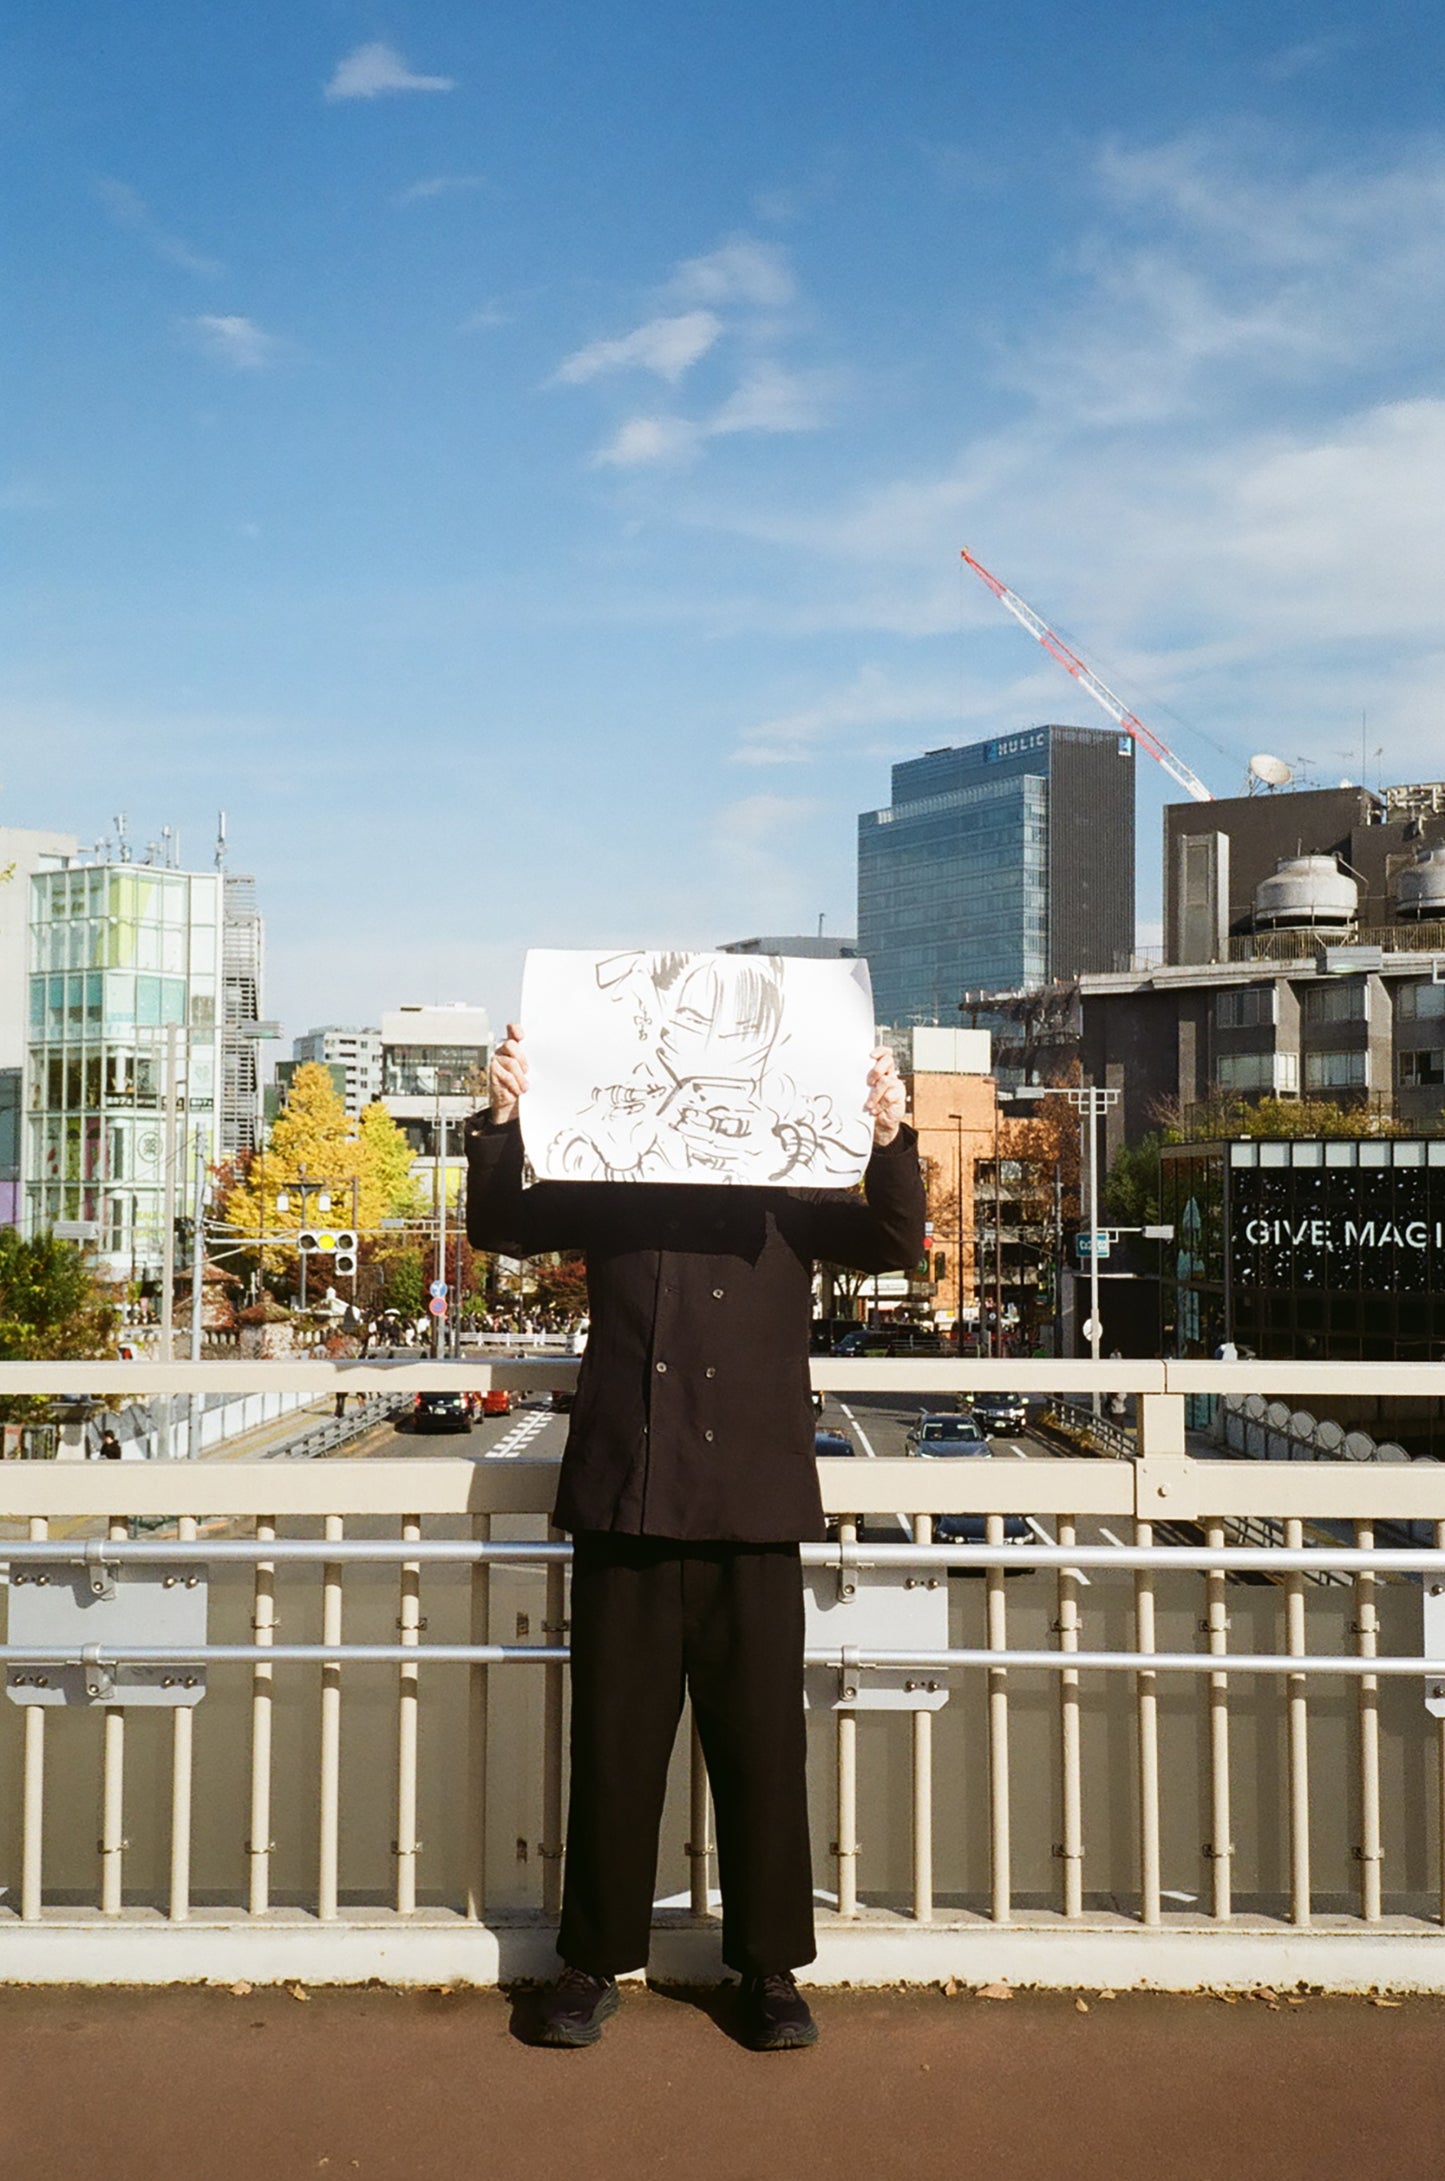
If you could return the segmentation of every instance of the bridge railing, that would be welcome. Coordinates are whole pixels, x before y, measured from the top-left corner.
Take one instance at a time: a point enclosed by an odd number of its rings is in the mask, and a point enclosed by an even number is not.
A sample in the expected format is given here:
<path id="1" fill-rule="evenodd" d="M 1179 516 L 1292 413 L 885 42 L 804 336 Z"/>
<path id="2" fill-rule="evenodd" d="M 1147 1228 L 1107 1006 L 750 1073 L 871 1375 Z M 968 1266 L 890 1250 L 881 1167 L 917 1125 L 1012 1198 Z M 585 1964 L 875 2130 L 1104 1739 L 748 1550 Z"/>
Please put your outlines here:
<path id="1" fill-rule="evenodd" d="M 820 1975 L 1117 1983 L 1445 1984 L 1445 1625 L 1445 1469 L 1432 1464 L 1269 1463 L 1191 1458 L 1183 1404 L 1198 1391 L 1439 1396 L 1445 1369 L 1383 1366 L 826 1361 L 814 1373 L 827 1389 L 929 1405 L 991 1388 L 1136 1397 L 1134 1456 L 821 1462 L 831 1539 L 807 1550 L 814 1832 L 826 1901 Z M 526 1457 L 437 1458 L 427 1455 L 299 1462 L 6 1463 L 0 1471 L 8 1591 L 0 1749 L 0 1970 L 19 1977 L 354 1976 L 479 1979 L 545 1963 L 564 1857 L 566 1544 L 547 1529 L 556 1463 Z M 313 1394 L 570 1383 L 575 1361 L 0 1366 L 0 1393 L 249 1390 L 255 1383 Z M 656 1960 L 683 1968 L 716 1952 L 714 1859 L 701 1757 L 685 1736 L 664 1827 Z"/>

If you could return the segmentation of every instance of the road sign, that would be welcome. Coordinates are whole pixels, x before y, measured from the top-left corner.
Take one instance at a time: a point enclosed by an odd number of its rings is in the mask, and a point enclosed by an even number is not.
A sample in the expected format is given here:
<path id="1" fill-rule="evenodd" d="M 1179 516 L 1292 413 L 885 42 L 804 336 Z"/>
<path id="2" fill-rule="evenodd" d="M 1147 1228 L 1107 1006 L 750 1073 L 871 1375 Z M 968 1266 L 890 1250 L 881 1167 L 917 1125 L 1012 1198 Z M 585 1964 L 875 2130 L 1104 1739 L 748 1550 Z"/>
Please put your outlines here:
<path id="1" fill-rule="evenodd" d="M 1096 1257 L 1101 1260 L 1110 1256 L 1111 1236 L 1108 1230 L 1080 1231 L 1075 1237 L 1077 1253 L 1082 1258 Z"/>
<path id="2" fill-rule="evenodd" d="M 429 1295 L 433 1298 L 445 1297 L 448 1291 L 448 1282 L 438 1279 L 431 1282 L 428 1289 Z"/>
<path id="3" fill-rule="evenodd" d="M 428 1305 L 429 1313 L 438 1318 L 445 1318 L 447 1314 L 447 1301 L 445 1295 L 431 1297 Z"/>

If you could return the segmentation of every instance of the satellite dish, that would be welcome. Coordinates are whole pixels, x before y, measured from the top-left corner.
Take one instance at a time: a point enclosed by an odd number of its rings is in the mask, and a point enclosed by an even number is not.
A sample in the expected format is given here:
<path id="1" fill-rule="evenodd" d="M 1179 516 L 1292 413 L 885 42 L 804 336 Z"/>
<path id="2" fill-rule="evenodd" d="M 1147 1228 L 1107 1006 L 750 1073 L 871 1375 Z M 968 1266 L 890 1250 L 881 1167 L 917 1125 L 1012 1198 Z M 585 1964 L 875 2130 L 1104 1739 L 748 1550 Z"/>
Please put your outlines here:
<path id="1" fill-rule="evenodd" d="M 1294 776 L 1292 767 L 1284 760 L 1269 753 L 1258 753 L 1251 757 L 1249 764 L 1250 775 L 1256 780 L 1270 787 L 1281 787 L 1288 784 Z"/>

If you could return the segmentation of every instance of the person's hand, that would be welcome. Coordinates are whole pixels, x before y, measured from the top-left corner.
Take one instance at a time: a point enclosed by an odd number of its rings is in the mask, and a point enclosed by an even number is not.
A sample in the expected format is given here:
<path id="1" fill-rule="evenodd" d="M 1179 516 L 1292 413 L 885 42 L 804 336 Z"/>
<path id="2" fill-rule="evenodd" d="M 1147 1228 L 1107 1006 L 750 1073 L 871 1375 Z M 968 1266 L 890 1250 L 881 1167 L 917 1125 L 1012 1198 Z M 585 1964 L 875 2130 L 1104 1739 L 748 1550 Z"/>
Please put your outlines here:
<path id="1" fill-rule="evenodd" d="M 499 1124 L 507 1123 L 516 1117 L 520 1098 L 528 1087 L 528 1063 L 523 1048 L 523 1031 L 519 1025 L 508 1023 L 506 1037 L 495 1049 L 489 1068 L 489 1080 L 492 1121 Z"/>
<path id="2" fill-rule="evenodd" d="M 898 1074 L 894 1055 L 888 1047 L 874 1051 L 868 1080 L 869 1088 L 865 1108 L 873 1119 L 875 1147 L 884 1147 L 895 1139 L 903 1122 L 906 1106 L 904 1085 Z"/>

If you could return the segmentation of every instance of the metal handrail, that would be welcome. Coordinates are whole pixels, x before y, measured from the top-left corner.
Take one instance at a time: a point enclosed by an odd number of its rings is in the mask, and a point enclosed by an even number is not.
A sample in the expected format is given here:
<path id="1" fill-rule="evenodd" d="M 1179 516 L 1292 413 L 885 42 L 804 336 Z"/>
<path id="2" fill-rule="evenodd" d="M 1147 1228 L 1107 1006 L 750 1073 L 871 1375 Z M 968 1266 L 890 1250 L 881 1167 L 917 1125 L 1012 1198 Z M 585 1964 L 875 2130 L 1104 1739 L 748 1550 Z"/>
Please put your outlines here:
<path id="1" fill-rule="evenodd" d="M 1445 1573 L 1445 1547 L 1314 1547 L 1052 1544 L 1033 1539 L 1001 1545 L 960 1541 L 928 1545 L 872 1540 L 850 1543 L 845 1556 L 851 1566 L 1010 1568 L 1024 1556 L 1031 1568 L 1242 1572 Z M 568 1562 L 573 1546 L 558 1540 L 483 1541 L 428 1539 L 93 1539 L 0 1541 L 0 1564 L 89 1567 L 106 1563 L 163 1565 L 168 1559 L 250 1564 L 297 1563 L 458 1564 Z M 805 1543 L 798 1548 L 804 1565 L 838 1567 L 843 1557 L 838 1544 Z"/>

